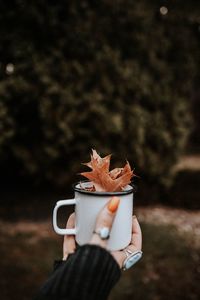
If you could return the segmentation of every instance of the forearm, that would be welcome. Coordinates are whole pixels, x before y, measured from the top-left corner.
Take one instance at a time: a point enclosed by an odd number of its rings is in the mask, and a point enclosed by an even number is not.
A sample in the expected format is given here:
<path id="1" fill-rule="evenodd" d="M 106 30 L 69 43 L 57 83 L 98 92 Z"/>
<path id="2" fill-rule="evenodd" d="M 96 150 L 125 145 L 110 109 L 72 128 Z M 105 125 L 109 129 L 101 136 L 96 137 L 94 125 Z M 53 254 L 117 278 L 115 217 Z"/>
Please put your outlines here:
<path id="1" fill-rule="evenodd" d="M 92 299 L 99 300 L 103 300 L 107 298 L 112 288 L 120 277 L 121 273 L 117 263 L 108 251 L 98 246 L 92 245 L 86 245 L 78 248 L 76 252 L 72 255 L 58 267 L 43 286 L 40 291 L 36 299 L 57 299 L 55 300 L 64 299 L 69 300 L 74 299 L 85 300 L 83 299 L 92 300 Z"/>

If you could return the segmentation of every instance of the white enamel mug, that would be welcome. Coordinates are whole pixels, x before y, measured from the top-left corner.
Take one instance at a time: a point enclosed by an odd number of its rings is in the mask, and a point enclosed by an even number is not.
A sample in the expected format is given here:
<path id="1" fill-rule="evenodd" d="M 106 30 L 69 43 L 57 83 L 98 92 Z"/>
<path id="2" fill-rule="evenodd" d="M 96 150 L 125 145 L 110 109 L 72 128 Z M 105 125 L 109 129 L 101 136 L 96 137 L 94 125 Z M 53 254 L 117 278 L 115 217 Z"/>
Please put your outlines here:
<path id="1" fill-rule="evenodd" d="M 107 249 L 114 251 L 115 250 L 120 250 L 126 247 L 131 242 L 132 228 L 133 200 L 133 187 L 129 184 L 123 191 L 117 192 L 91 192 L 83 189 L 83 188 L 92 186 L 90 182 L 82 182 L 74 185 L 75 196 L 73 199 L 69 199 L 61 200 L 57 202 L 53 212 L 53 226 L 56 233 L 63 235 L 75 235 L 76 242 L 81 245 L 88 243 L 91 239 L 94 229 L 97 215 L 100 211 L 110 199 L 113 196 L 118 196 L 120 199 L 120 204 L 118 208 L 110 234 L 110 237 L 107 244 Z M 62 206 L 66 206 L 69 205 L 75 205 L 75 228 L 67 229 L 63 229 L 58 227 L 57 222 L 57 215 L 58 209 Z"/>

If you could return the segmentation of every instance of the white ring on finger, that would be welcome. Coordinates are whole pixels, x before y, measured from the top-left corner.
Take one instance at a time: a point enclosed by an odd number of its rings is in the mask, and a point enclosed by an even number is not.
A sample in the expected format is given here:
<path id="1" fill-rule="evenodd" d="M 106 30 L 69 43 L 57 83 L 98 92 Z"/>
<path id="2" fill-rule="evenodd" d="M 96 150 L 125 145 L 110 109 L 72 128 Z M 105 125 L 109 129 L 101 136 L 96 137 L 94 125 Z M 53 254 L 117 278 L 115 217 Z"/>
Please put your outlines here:
<path id="1" fill-rule="evenodd" d="M 101 228 L 96 230 L 95 229 L 93 233 L 100 235 L 99 236 L 102 240 L 106 240 L 109 239 L 110 235 L 110 229 L 107 227 L 103 227 Z"/>

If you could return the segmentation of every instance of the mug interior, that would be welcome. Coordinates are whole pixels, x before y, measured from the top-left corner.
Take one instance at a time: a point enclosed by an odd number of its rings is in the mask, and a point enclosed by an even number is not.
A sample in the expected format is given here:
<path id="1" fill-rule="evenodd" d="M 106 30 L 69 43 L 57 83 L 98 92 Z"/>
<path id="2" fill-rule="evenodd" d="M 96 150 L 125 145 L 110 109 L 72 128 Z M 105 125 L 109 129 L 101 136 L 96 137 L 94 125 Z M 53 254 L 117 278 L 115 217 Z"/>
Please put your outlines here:
<path id="1" fill-rule="evenodd" d="M 89 181 L 82 181 L 78 183 L 77 183 L 73 186 L 74 190 L 80 193 L 88 194 L 89 195 L 93 195 L 95 194 L 101 196 L 118 195 L 124 195 L 133 193 L 134 189 L 134 186 L 132 185 L 127 185 L 124 189 L 123 191 L 115 192 L 108 192 L 90 191 L 83 188 L 91 188 L 93 186 L 91 182 Z"/>

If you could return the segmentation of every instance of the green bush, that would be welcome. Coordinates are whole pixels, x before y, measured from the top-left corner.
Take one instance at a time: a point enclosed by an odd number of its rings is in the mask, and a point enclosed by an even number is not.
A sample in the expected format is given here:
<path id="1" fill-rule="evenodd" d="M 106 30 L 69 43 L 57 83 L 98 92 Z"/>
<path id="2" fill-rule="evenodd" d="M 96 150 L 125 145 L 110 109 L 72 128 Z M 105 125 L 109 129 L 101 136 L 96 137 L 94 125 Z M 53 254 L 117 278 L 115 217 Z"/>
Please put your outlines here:
<path id="1" fill-rule="evenodd" d="M 190 127 L 190 108 L 188 100 L 193 87 L 192 82 L 196 78 L 198 69 L 198 22 L 197 7 L 192 2 L 185 4 L 174 1 L 166 15 L 159 13 L 160 1 L 114 1 L 110 0 L 94 1 L 34 1 L 12 0 L 12 7 L 9 2 L 0 3 L 0 51 L 1 57 L 0 80 L 0 109 L 1 131 L 0 144 L 1 164 L 12 168 L 8 161 L 16 161 L 20 167 L 20 172 L 34 176 L 38 180 L 48 179 L 55 184 L 64 184 L 72 180 L 80 170 L 80 163 L 88 159 L 90 149 L 95 148 L 102 154 L 114 153 L 115 164 L 123 163 L 125 159 L 129 160 L 141 177 L 151 182 L 167 185 L 172 181 L 172 168 L 183 150 Z"/>

